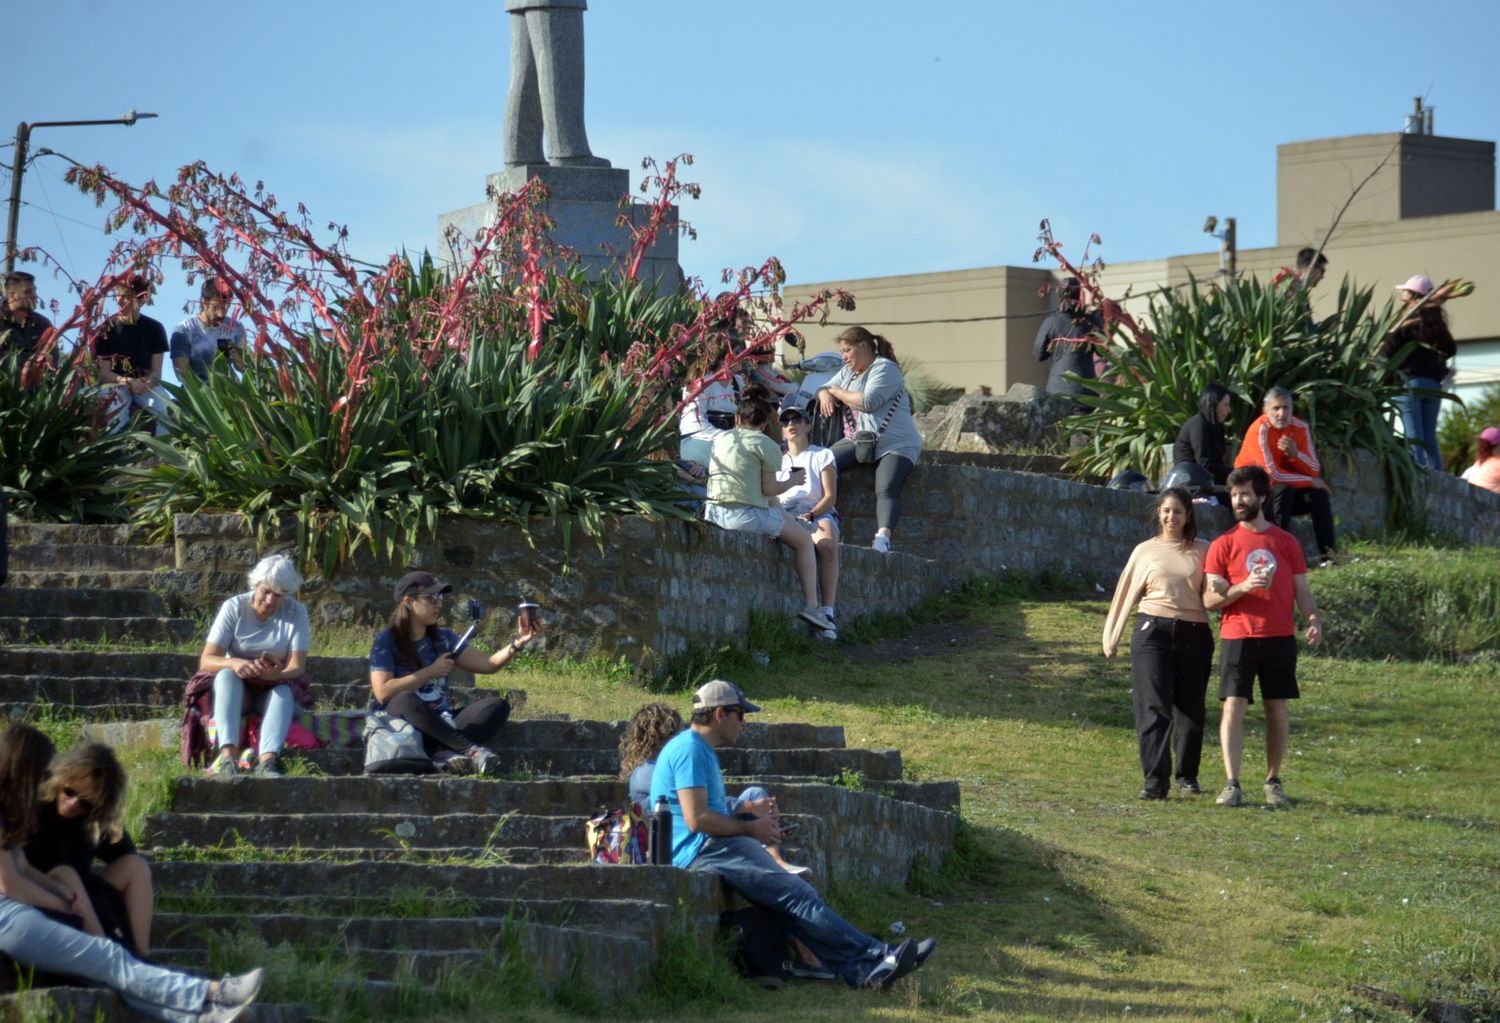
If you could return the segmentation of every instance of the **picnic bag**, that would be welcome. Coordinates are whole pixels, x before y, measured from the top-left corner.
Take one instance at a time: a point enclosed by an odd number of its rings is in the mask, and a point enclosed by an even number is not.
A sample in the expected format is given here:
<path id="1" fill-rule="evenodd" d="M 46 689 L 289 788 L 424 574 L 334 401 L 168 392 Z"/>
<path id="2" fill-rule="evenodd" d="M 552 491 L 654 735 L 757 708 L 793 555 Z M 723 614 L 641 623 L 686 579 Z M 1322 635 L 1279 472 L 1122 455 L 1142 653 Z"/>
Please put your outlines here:
<path id="1" fill-rule="evenodd" d="M 585 828 L 586 838 L 590 859 L 599 864 L 620 865 L 643 864 L 647 862 L 648 824 L 645 818 L 636 813 L 633 808 L 604 810 L 587 821 Z"/>

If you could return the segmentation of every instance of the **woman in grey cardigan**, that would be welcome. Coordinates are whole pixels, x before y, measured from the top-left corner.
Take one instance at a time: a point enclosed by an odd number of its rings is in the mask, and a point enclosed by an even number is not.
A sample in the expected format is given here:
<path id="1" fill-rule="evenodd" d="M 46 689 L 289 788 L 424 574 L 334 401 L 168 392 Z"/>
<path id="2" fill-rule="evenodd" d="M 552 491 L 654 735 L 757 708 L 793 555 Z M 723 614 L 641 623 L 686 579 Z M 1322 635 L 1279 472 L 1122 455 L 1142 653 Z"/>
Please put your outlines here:
<path id="1" fill-rule="evenodd" d="M 912 417 L 912 403 L 890 342 L 860 326 L 847 328 L 837 339 L 844 366 L 818 393 L 819 409 L 825 417 L 842 410 L 846 436 L 831 446 L 840 471 L 859 462 L 860 447 L 855 434 L 873 434 L 877 531 L 871 546 L 876 550 L 889 553 L 893 528 L 899 523 L 901 511 L 900 491 L 922 451 L 922 439 Z"/>

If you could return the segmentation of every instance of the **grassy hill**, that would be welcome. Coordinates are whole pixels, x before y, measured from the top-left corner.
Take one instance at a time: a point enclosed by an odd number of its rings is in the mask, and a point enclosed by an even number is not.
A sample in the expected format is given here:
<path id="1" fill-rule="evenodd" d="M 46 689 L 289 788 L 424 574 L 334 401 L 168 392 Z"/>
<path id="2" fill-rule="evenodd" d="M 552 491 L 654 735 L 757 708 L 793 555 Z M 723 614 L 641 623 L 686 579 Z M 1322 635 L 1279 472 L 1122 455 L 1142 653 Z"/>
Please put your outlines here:
<path id="1" fill-rule="evenodd" d="M 1023 1020 L 1398 1020 L 1425 1012 L 1430 1019 L 1500 1019 L 1500 837 L 1496 830 L 1500 673 L 1492 662 L 1458 666 L 1303 657 L 1303 699 L 1292 705 L 1292 740 L 1283 778 L 1294 806 L 1278 813 L 1253 804 L 1231 811 L 1212 802 L 1222 777 L 1216 734 L 1204 748 L 1203 796 L 1140 803 L 1127 657 L 1106 661 L 1098 650 L 1107 597 L 1091 589 L 1045 600 L 994 585 L 941 603 L 916 621 L 876 623 L 859 630 L 868 643 L 820 647 L 768 625 L 756 639 L 771 663 L 723 652 L 719 667 L 765 707 L 765 719 L 843 723 L 851 746 L 900 748 L 912 776 L 961 778 L 969 842 L 944 877 L 920 879 L 913 893 L 834 891 L 833 900 L 863 927 L 880 934 L 899 918 L 910 933 L 938 935 L 941 948 L 930 968 L 887 998 L 819 988 L 735 995 L 720 1011 L 738 1018 L 792 1020 L 957 1018 Z M 529 690 L 533 706 L 596 716 L 626 715 L 651 695 L 604 671 L 557 675 L 536 666 L 512 682 Z M 1247 726 L 1245 790 L 1253 803 L 1264 767 L 1262 722 L 1256 707 Z M 1210 730 L 1218 723 L 1211 690 Z"/>
<path id="2" fill-rule="evenodd" d="M 1143 804 L 1129 704 L 1129 656 L 1106 662 L 1098 652 L 1107 594 L 1054 581 L 1046 584 L 991 583 L 936 602 L 919 616 L 851 625 L 838 645 L 815 644 L 776 620 L 757 621 L 748 650 L 706 651 L 677 663 L 674 680 L 647 690 L 621 664 L 570 665 L 531 659 L 492 682 L 529 691 L 529 712 L 567 712 L 589 718 L 626 717 L 648 699 L 666 699 L 686 710 L 688 690 L 712 672 L 738 681 L 770 720 L 844 724 L 850 747 L 899 747 L 912 777 L 962 779 L 965 828 L 958 853 L 940 876 L 919 876 L 908 891 L 835 890 L 832 902 L 866 930 L 885 934 L 898 919 L 910 934 L 939 936 L 941 947 L 929 967 L 891 993 L 853 993 L 838 987 L 802 986 L 766 994 L 685 959 L 658 979 L 674 996 L 651 993 L 627 1008 L 580 1001 L 594 1015 L 620 1011 L 637 1019 L 834 1020 L 1256 1020 L 1500 1020 L 1500 906 L 1496 731 L 1500 673 L 1492 659 L 1463 665 L 1304 656 L 1284 781 L 1294 807 L 1277 813 L 1252 804 L 1232 811 L 1212 803 L 1222 778 L 1216 734 L 1204 748 L 1203 795 Z M 132 750 L 136 816 L 162 798 L 171 758 Z M 1247 724 L 1245 794 L 1254 803 L 1265 762 L 1258 706 Z M 493 1019 L 493 1006 L 460 998 L 442 1009 L 443 1019 Z M 510 1018 L 572 1018 L 563 1006 L 510 1007 Z M 1349 567 L 1318 574 L 1313 581 L 1332 595 Z"/>

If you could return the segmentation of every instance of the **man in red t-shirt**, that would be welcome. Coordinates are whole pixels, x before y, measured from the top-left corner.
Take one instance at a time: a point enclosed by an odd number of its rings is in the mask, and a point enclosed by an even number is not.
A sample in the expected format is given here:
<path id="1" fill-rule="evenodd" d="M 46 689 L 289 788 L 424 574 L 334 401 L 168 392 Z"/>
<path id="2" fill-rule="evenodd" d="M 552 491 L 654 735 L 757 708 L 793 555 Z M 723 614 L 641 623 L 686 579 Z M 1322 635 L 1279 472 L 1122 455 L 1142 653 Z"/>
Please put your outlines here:
<path id="1" fill-rule="evenodd" d="M 1268 473 L 1271 488 L 1266 517 L 1283 530 L 1290 530 L 1292 516 L 1306 514 L 1310 516 L 1320 553 L 1318 560 L 1320 566 L 1332 563 L 1335 553 L 1335 526 L 1331 503 L 1332 490 L 1324 478 L 1307 422 L 1293 415 L 1292 395 L 1285 387 L 1273 387 L 1265 395 L 1262 414 L 1247 428 L 1234 466 L 1258 465 Z"/>
<path id="2" fill-rule="evenodd" d="M 1305 636 L 1310 647 L 1321 640 L 1321 621 L 1307 579 L 1307 565 L 1299 543 L 1291 534 L 1269 522 L 1264 513 L 1271 488 L 1266 470 L 1254 465 L 1237 468 L 1228 475 L 1227 486 L 1237 525 L 1211 543 L 1204 565 L 1207 581 L 1203 602 L 1208 609 L 1221 609 L 1221 707 L 1220 739 L 1228 783 L 1216 801 L 1221 805 L 1238 806 L 1242 801 L 1239 779 L 1245 712 L 1254 697 L 1255 679 L 1259 677 L 1266 718 L 1267 777 L 1264 787 L 1266 803 L 1275 808 L 1289 805 L 1278 775 L 1289 732 L 1288 700 L 1300 697 L 1296 676 L 1297 651 L 1293 605 L 1309 620 Z"/>

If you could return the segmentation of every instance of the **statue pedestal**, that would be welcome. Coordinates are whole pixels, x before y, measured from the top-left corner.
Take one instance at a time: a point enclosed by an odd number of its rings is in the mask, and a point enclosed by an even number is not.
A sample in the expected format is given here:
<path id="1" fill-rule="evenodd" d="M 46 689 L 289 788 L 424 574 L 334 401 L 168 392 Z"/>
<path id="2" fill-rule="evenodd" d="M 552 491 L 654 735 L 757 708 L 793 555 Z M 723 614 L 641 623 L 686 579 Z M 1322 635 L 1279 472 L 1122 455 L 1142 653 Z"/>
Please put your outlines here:
<path id="1" fill-rule="evenodd" d="M 532 179 L 538 179 L 548 188 L 549 198 L 543 209 L 555 222 L 552 240 L 578 252 L 591 279 L 597 279 L 614 263 L 614 254 L 627 255 L 633 243 L 629 231 L 615 223 L 625 211 L 633 223 L 643 226 L 649 218 L 648 207 L 636 201 L 622 211 L 620 199 L 630 193 L 630 175 L 626 169 L 540 165 L 518 166 L 487 176 L 487 184 L 498 192 L 516 192 Z M 677 232 L 663 230 L 643 259 L 639 276 L 644 283 L 654 283 L 660 292 L 677 288 L 680 280 Z M 494 221 L 495 207 L 490 203 L 483 203 L 438 215 L 439 252 L 448 255 L 447 231 L 451 225 L 470 238 Z M 674 207 L 669 218 L 674 221 L 678 213 Z"/>

